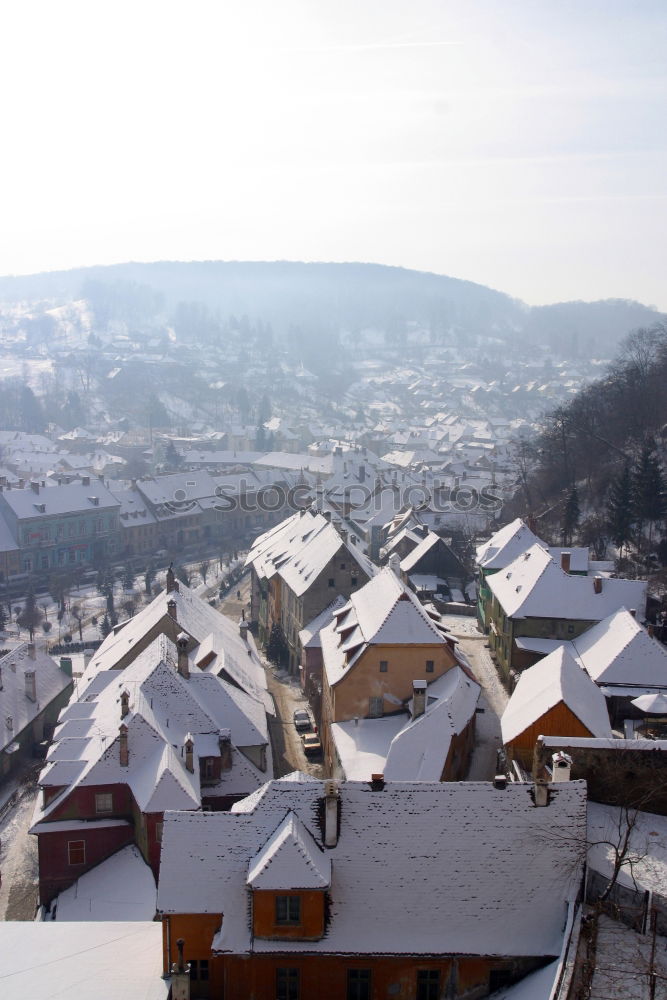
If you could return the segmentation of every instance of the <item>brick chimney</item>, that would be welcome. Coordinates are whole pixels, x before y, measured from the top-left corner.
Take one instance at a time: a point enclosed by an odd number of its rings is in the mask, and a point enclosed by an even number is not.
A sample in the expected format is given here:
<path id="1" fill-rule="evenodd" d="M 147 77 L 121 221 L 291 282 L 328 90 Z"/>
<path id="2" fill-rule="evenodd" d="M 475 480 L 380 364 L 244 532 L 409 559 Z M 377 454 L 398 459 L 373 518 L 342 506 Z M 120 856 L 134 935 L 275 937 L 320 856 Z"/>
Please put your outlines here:
<path id="1" fill-rule="evenodd" d="M 633 618 L 636 618 L 636 609 L 632 608 L 634 609 L 630 609 L 629 612 Z"/>
<path id="2" fill-rule="evenodd" d="M 120 698 L 121 704 L 121 718 L 125 718 L 129 712 L 129 692 L 125 689 L 121 694 Z"/>
<path id="3" fill-rule="evenodd" d="M 423 715 L 426 709 L 427 693 L 427 682 L 424 680 L 413 680 L 413 695 L 412 720 L 413 720 Z"/>
<path id="4" fill-rule="evenodd" d="M 602 590 L 602 576 L 597 575 L 593 578 L 594 594 L 601 594 Z"/>
<path id="5" fill-rule="evenodd" d="M 177 637 L 178 659 L 178 673 L 187 681 L 190 677 L 189 662 L 187 648 L 189 638 L 188 634 L 184 632 L 180 632 Z"/>
<path id="6" fill-rule="evenodd" d="M 34 670 L 26 670 L 24 675 L 25 679 L 25 694 L 28 699 L 33 702 L 37 702 L 36 691 L 36 674 Z"/>
<path id="7" fill-rule="evenodd" d="M 188 733 L 185 739 L 184 745 L 185 757 L 185 765 L 187 770 L 192 773 L 194 772 L 194 743 L 192 735 Z"/>
<path id="8" fill-rule="evenodd" d="M 372 773 L 371 778 L 370 787 L 372 791 L 382 791 L 385 787 L 384 774 L 380 773 Z"/>
<path id="9" fill-rule="evenodd" d="M 239 623 L 239 633 L 244 642 L 248 642 L 249 622 L 243 618 Z"/>
<path id="10" fill-rule="evenodd" d="M 119 728 L 119 759 L 121 767 L 127 767 L 129 764 L 128 730 L 127 724 L 122 723 Z"/>
<path id="11" fill-rule="evenodd" d="M 167 610 L 168 614 L 173 618 L 171 619 L 177 620 L 177 606 L 176 602 L 172 597 L 167 603 Z"/>
<path id="12" fill-rule="evenodd" d="M 175 944 L 177 944 L 178 956 L 177 961 L 172 964 L 170 977 L 171 985 L 170 997 L 174 1000 L 190 1000 L 190 964 L 184 962 L 183 951 L 184 953 L 184 940 L 180 937 Z"/>
<path id="13" fill-rule="evenodd" d="M 549 787 L 547 782 L 539 780 L 536 780 L 534 784 L 534 801 L 536 807 L 545 807 L 549 805 Z"/>
<path id="14" fill-rule="evenodd" d="M 232 754 L 231 733 L 229 729 L 221 729 L 219 732 L 219 745 L 221 765 L 221 771 L 227 771 L 231 770 L 232 764 Z"/>
<path id="15" fill-rule="evenodd" d="M 33 492 L 37 494 L 39 494 L 40 488 L 39 482 L 37 481 L 31 481 L 30 486 Z"/>
<path id="16" fill-rule="evenodd" d="M 562 570 L 566 573 L 570 573 L 571 553 L 568 551 L 561 551 L 561 566 Z"/>
<path id="17" fill-rule="evenodd" d="M 172 568 L 172 565 L 170 565 L 166 573 L 166 589 L 167 593 L 172 593 L 175 589 L 175 575 Z"/>
<path id="18" fill-rule="evenodd" d="M 339 794 L 337 784 L 333 781 L 327 781 L 325 784 L 325 794 L 324 843 L 325 847 L 332 848 L 336 846 L 338 838 L 339 804 Z"/>

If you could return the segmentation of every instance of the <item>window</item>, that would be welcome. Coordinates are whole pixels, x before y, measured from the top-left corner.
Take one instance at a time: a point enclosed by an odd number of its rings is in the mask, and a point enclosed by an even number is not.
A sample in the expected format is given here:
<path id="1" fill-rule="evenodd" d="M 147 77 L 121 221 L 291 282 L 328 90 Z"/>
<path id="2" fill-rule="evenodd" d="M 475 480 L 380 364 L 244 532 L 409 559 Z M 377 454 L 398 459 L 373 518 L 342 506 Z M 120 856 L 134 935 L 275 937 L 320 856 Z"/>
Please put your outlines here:
<path id="1" fill-rule="evenodd" d="M 379 666 L 380 672 L 388 672 L 388 661 L 384 660 L 381 660 Z"/>
<path id="2" fill-rule="evenodd" d="M 335 579 L 333 578 L 329 578 L 328 582 L 328 586 L 332 589 L 335 585 Z"/>
<path id="3" fill-rule="evenodd" d="M 352 576 L 351 579 L 351 584 L 352 586 L 356 586 L 358 581 L 356 576 Z"/>
<path id="4" fill-rule="evenodd" d="M 298 968 L 290 968 L 278 967 L 276 970 L 276 1000 L 299 1000 L 300 991 L 299 972 Z"/>
<path id="5" fill-rule="evenodd" d="M 440 974 L 438 970 L 417 970 L 417 991 L 416 996 L 417 1000 L 438 1000 L 439 996 L 440 980 Z"/>
<path id="6" fill-rule="evenodd" d="M 78 865 L 85 864 L 85 840 L 68 841 L 68 861 L 69 865 Z"/>
<path id="7" fill-rule="evenodd" d="M 383 716 L 383 697 L 369 697 L 369 717 L 374 718 L 378 718 Z"/>
<path id="8" fill-rule="evenodd" d="M 371 970 L 367 969 L 349 969 L 347 973 L 347 1000 L 370 1000 L 371 996 Z"/>
<path id="9" fill-rule="evenodd" d="M 96 813 L 108 813 L 112 812 L 113 807 L 112 794 L 110 793 L 101 793 L 95 795 L 95 809 Z"/>
<path id="10" fill-rule="evenodd" d="M 433 673 L 434 671 L 434 661 L 432 660 L 427 660 L 426 663 L 426 673 Z"/>
<path id="11" fill-rule="evenodd" d="M 573 634 L 575 629 L 573 624 L 568 624 L 567 629 L 568 634 L 572 635 Z"/>
<path id="12" fill-rule="evenodd" d="M 209 960 L 197 960 L 189 959 L 188 962 L 190 966 L 190 979 L 201 982 L 207 982 L 209 979 Z"/>
<path id="13" fill-rule="evenodd" d="M 346 568 L 346 563 L 342 562 L 340 565 L 340 569 L 343 570 L 347 569 Z"/>
<path id="14" fill-rule="evenodd" d="M 276 896 L 275 902 L 276 924 L 287 925 L 299 924 L 301 917 L 301 900 L 299 896 Z"/>

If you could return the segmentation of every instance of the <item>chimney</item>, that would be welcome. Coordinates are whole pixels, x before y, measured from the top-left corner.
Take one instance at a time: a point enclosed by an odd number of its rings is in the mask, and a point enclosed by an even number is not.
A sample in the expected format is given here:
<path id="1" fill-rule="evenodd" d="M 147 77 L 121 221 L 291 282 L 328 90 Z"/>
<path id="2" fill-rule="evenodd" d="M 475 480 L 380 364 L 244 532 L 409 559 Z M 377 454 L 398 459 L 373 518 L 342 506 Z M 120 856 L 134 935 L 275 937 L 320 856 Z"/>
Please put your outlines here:
<path id="1" fill-rule="evenodd" d="M 35 481 L 31 481 L 30 486 L 33 492 L 37 494 L 39 494 L 40 486 L 39 487 L 39 482 Z"/>
<path id="2" fill-rule="evenodd" d="M 125 689 L 121 694 L 120 698 L 121 704 L 121 718 L 125 718 L 129 712 L 129 692 Z"/>
<path id="3" fill-rule="evenodd" d="M 25 679 L 25 694 L 28 699 L 33 702 L 37 702 L 36 693 L 36 674 L 34 670 L 26 670 L 24 675 Z"/>
<path id="4" fill-rule="evenodd" d="M 536 807 L 545 807 L 549 805 L 549 792 L 548 783 L 537 779 L 534 784 L 534 802 Z"/>
<path id="5" fill-rule="evenodd" d="M 194 743 L 192 735 L 189 732 L 186 736 L 184 744 L 185 756 L 185 765 L 187 770 L 192 773 L 194 772 Z"/>
<path id="6" fill-rule="evenodd" d="M 597 575 L 593 578 L 594 594 L 601 594 L 602 590 L 602 576 Z"/>
<path id="7" fill-rule="evenodd" d="M 505 774 L 496 774 L 493 780 L 493 786 L 495 789 L 502 790 L 507 787 L 507 778 Z"/>
<path id="8" fill-rule="evenodd" d="M 400 563 L 400 559 L 397 553 L 392 553 L 389 558 L 388 565 L 395 575 L 400 579 L 401 575 Z"/>
<path id="9" fill-rule="evenodd" d="M 225 772 L 231 770 L 232 764 L 232 754 L 231 733 L 229 729 L 224 728 L 219 731 L 219 747 L 221 763 L 221 771 Z"/>
<path id="10" fill-rule="evenodd" d="M 424 680 L 413 680 L 413 696 L 412 719 L 413 720 L 423 715 L 426 709 L 427 691 L 427 682 Z"/>
<path id="11" fill-rule="evenodd" d="M 239 633 L 242 639 L 246 642 L 248 641 L 249 622 L 243 618 L 239 623 Z"/>
<path id="12" fill-rule="evenodd" d="M 371 778 L 370 787 L 372 791 L 380 791 L 384 790 L 385 786 L 384 775 L 381 773 L 372 773 Z"/>
<path id="13" fill-rule="evenodd" d="M 570 781 L 572 763 L 572 759 L 567 753 L 558 751 L 552 755 L 552 783 Z"/>
<path id="14" fill-rule="evenodd" d="M 171 619 L 177 620 L 177 607 L 176 602 L 173 598 L 167 602 L 167 610 L 168 614 L 173 618 Z"/>
<path id="15" fill-rule="evenodd" d="M 358 478 L 359 481 L 362 485 L 365 481 L 366 477 L 366 469 L 364 463 L 360 463 L 359 467 Z"/>
<path id="16" fill-rule="evenodd" d="M 427 537 L 429 533 L 429 529 L 428 525 L 421 525 L 418 529 L 418 533 L 420 534 L 422 538 L 426 538 Z"/>
<path id="17" fill-rule="evenodd" d="M 120 739 L 119 740 L 119 755 L 120 765 L 126 768 L 129 764 L 128 730 L 127 724 L 122 723 L 119 728 Z"/>
<path id="18" fill-rule="evenodd" d="M 568 551 L 561 551 L 561 569 L 566 573 L 570 573 L 571 553 Z"/>
<path id="19" fill-rule="evenodd" d="M 27 643 L 27 652 L 30 659 L 35 660 L 36 658 L 36 648 L 34 642 Z"/>
<path id="20" fill-rule="evenodd" d="M 636 609 L 632 608 L 634 609 L 630 609 L 629 612 L 633 618 L 636 618 Z"/>
<path id="21" fill-rule="evenodd" d="M 171 965 L 171 990 L 170 995 L 173 1000 L 190 1000 L 190 964 L 184 962 L 183 952 L 184 948 L 184 940 L 180 938 L 176 941 L 178 952 L 178 960 Z"/>
<path id="22" fill-rule="evenodd" d="M 325 782 L 325 796 L 324 843 L 325 847 L 332 848 L 336 846 L 338 838 L 339 800 L 339 796 L 337 784 L 330 780 Z"/>
<path id="23" fill-rule="evenodd" d="M 167 593 L 172 593 L 175 589 L 175 575 L 172 568 L 171 563 L 166 574 L 166 589 Z"/>
<path id="24" fill-rule="evenodd" d="M 71 678 L 73 673 L 72 661 L 71 657 L 60 657 L 60 668 L 65 674 Z"/>
<path id="25" fill-rule="evenodd" d="M 348 531 L 345 529 L 340 528 L 342 529 L 339 529 L 339 534 L 341 538 L 344 543 L 347 543 L 348 539 Z"/>
<path id="26" fill-rule="evenodd" d="M 83 477 L 82 478 L 82 486 L 88 487 L 90 484 L 90 477 L 86 476 L 85 476 Z"/>
<path id="27" fill-rule="evenodd" d="M 184 632 L 180 632 L 177 637 L 178 659 L 178 673 L 186 680 L 190 679 L 189 663 L 187 649 L 187 645 L 190 637 Z"/>
<path id="28" fill-rule="evenodd" d="M 23 489 L 25 486 L 25 481 L 23 478 L 19 478 L 18 483 L 20 489 Z"/>
<path id="29" fill-rule="evenodd" d="M 649 637 L 653 638 L 654 636 L 654 625 L 650 622 L 647 627 L 647 630 Z"/>

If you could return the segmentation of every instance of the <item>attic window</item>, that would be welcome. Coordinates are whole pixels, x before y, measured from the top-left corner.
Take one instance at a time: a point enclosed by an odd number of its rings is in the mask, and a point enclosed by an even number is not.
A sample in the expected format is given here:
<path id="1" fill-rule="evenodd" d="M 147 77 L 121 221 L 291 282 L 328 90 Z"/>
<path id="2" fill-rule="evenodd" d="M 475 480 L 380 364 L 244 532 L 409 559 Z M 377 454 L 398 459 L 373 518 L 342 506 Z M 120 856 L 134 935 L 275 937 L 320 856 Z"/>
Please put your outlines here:
<path id="1" fill-rule="evenodd" d="M 280 895 L 275 897 L 275 921 L 277 925 L 298 925 L 301 921 L 301 900 L 299 896 L 286 896 Z"/>
<path id="2" fill-rule="evenodd" d="M 333 578 L 329 578 L 328 582 L 328 586 L 331 588 L 334 588 L 335 586 L 335 579 Z"/>

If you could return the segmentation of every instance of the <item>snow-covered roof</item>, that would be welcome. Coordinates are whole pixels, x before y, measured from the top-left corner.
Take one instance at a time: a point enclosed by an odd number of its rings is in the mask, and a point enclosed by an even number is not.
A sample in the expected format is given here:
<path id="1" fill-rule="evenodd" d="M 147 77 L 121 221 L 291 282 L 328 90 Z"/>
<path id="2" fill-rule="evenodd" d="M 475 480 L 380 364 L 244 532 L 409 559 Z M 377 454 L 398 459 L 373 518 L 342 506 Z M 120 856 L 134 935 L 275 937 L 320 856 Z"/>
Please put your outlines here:
<path id="1" fill-rule="evenodd" d="M 239 954 L 256 953 L 400 954 L 451 955 L 559 955 L 568 900 L 577 892 L 581 869 L 581 849 L 586 833 L 586 782 L 562 783 L 552 787 L 549 806 L 535 809 L 531 785 L 513 784 L 498 790 L 490 783 L 387 783 L 382 791 L 374 791 L 365 783 L 347 782 L 340 784 L 340 833 L 336 846 L 325 853 L 332 865 L 328 927 L 324 938 L 316 941 L 253 939 L 248 920 L 248 870 L 291 810 L 321 850 L 323 833 L 319 818 L 325 788 L 321 782 L 288 777 L 268 784 L 227 813 L 168 813 L 165 817 L 158 905 L 164 913 L 223 913 L 222 927 L 212 943 L 214 951 Z M 559 839 L 546 835 L 558 827 L 568 833 Z"/>
<path id="2" fill-rule="evenodd" d="M 25 728 L 46 709 L 50 703 L 72 685 L 72 680 L 46 652 L 26 642 L 10 651 L 0 659 L 0 750 L 10 745 Z M 36 701 L 26 695 L 26 673 L 35 673 Z"/>
<path id="3" fill-rule="evenodd" d="M 119 502 L 100 480 L 92 480 L 89 485 L 74 483 L 38 488 L 37 492 L 29 485 L 23 489 L 5 490 L 0 496 L 18 519 L 29 519 L 81 512 L 95 514 L 103 511 L 116 510 L 120 507 Z"/>
<path id="4" fill-rule="evenodd" d="M 581 663 L 596 683 L 607 685 L 628 685 L 636 687 L 654 687 L 667 688 L 667 649 L 641 627 L 634 616 L 626 609 L 627 605 L 572 640 L 572 644 Z M 604 586 L 615 582 L 605 581 Z"/>
<path id="5" fill-rule="evenodd" d="M 98 1000 L 102 991 L 106 1000 L 168 1000 L 170 983 L 162 978 L 162 929 L 159 922 L 151 921 L 120 922 L 116 921 L 55 922 L 0 921 L 0 951 L 3 957 L 2 978 L 2 1000 L 25 1000 L 32 997 L 41 1000 L 59 1000 L 66 996 L 76 996 L 77 1000 Z"/>
<path id="6" fill-rule="evenodd" d="M 497 531 L 488 541 L 477 548 L 476 553 L 476 562 L 483 570 L 500 570 L 509 565 L 514 559 L 536 543 L 543 544 L 540 540 L 521 519 L 517 519 Z"/>
<path id="7" fill-rule="evenodd" d="M 552 558 L 547 550 L 540 544 L 534 544 L 502 570 L 487 578 L 487 583 L 506 615 L 513 618 L 537 617 L 555 619 L 600 621 L 624 606 L 643 610 L 646 603 L 646 581 L 636 580 L 591 578 L 568 575 Z"/>
<path id="8" fill-rule="evenodd" d="M 506 746 L 549 711 L 562 701 L 594 737 L 601 738 L 611 737 L 612 733 L 604 696 L 596 685 L 565 648 L 560 647 L 533 666 L 523 671 L 501 719 L 503 742 Z"/>
<path id="9" fill-rule="evenodd" d="M 128 845 L 89 871 L 80 876 L 74 884 L 59 894 L 51 908 L 52 918 L 59 921 L 96 921 L 123 920 L 149 921 L 155 918 L 157 889 L 152 871 L 135 845 Z"/>
<path id="10" fill-rule="evenodd" d="M 218 756 L 217 735 L 227 729 L 233 746 L 265 746 L 271 767 L 267 726 L 261 706 L 253 706 L 249 697 L 220 678 L 193 670 L 187 680 L 176 669 L 177 649 L 167 637 L 161 634 L 123 671 L 109 670 L 109 682 L 101 687 L 98 676 L 79 692 L 79 698 L 95 711 L 77 718 L 72 706 L 66 709 L 39 780 L 45 787 L 67 787 L 45 807 L 38 803 L 34 817 L 35 826 L 54 816 L 74 787 L 119 784 L 127 785 L 142 812 L 161 812 L 168 808 L 196 809 L 202 806 L 198 757 Z M 266 776 L 243 755 L 233 753 L 231 769 L 223 772 L 217 789 L 207 788 L 207 794 L 244 794 L 261 785 Z M 120 764 L 120 722 L 126 727 L 129 765 Z M 188 735 L 194 740 L 194 770 L 186 768 L 184 745 Z M 128 693 L 128 714 L 121 716 L 121 694 Z M 77 736 L 67 735 L 75 721 Z M 242 763 L 242 781 L 239 774 L 237 765 Z"/>
<path id="11" fill-rule="evenodd" d="M 246 565 L 252 565 L 260 578 L 270 579 L 277 573 L 297 596 L 301 596 L 315 582 L 334 556 L 344 549 L 347 558 L 354 560 L 366 576 L 372 577 L 376 568 L 360 550 L 342 537 L 330 520 L 314 510 L 300 510 L 277 526 L 256 539 L 246 559 Z"/>
<path id="12" fill-rule="evenodd" d="M 334 613 L 334 622 L 320 632 L 325 667 L 330 685 L 337 684 L 356 662 L 368 645 L 449 645 L 444 633 L 429 616 L 414 594 L 405 586 L 390 567 L 386 567 L 352 595 L 347 603 Z"/>
<path id="13" fill-rule="evenodd" d="M 321 646 L 320 633 L 321 630 L 331 624 L 335 612 L 345 605 L 348 601 L 341 595 L 337 595 L 335 599 L 318 615 L 299 631 L 299 639 L 303 648 L 318 648 Z"/>
<path id="14" fill-rule="evenodd" d="M 223 674 L 248 694 L 265 703 L 267 710 L 271 711 L 271 701 L 267 694 L 266 676 L 251 633 L 245 629 L 245 637 L 241 636 L 239 628 L 229 618 L 210 607 L 209 603 L 180 582 L 178 590 L 164 591 L 132 618 L 116 627 L 106 638 L 94 655 L 89 665 L 87 675 L 112 668 L 133 649 L 140 650 L 144 648 L 146 636 L 158 626 L 173 639 L 180 632 L 186 633 L 194 643 L 203 647 L 207 642 L 206 651 L 215 653 L 215 659 L 207 665 L 207 670 L 218 675 Z M 173 601 L 175 606 L 175 619 L 170 616 L 168 605 Z M 194 657 L 197 662 L 203 658 L 195 648 Z"/>
<path id="15" fill-rule="evenodd" d="M 266 890 L 322 889 L 331 885 L 331 857 L 316 842 L 295 813 L 290 811 L 257 855 L 250 861 L 247 883 L 255 889 Z"/>
<path id="16" fill-rule="evenodd" d="M 481 689 L 458 665 L 448 671 L 429 686 L 427 692 L 427 708 L 423 714 L 414 719 L 409 715 L 398 714 L 378 719 L 361 719 L 331 724 L 331 732 L 345 776 L 352 780 L 369 780 L 373 773 L 383 773 L 389 781 L 439 781 L 442 776 L 453 736 L 461 733 L 474 714 Z"/>

